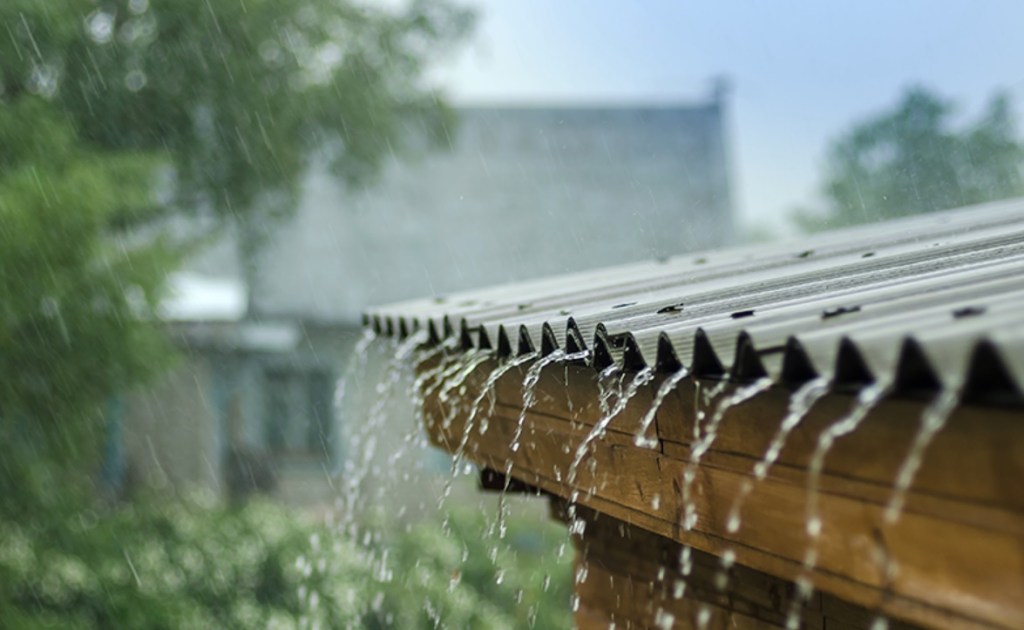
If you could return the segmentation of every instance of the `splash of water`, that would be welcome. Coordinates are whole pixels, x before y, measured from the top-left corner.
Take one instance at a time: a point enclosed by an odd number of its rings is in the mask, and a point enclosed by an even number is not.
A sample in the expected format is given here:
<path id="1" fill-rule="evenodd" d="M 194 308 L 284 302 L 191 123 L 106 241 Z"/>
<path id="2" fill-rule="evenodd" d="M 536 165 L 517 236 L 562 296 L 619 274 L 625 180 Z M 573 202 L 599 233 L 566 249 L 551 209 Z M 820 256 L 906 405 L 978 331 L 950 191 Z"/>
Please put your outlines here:
<path id="1" fill-rule="evenodd" d="M 687 368 L 682 367 L 661 383 L 654 397 L 650 407 L 641 420 L 639 428 L 634 440 L 635 446 L 643 448 L 654 448 L 658 446 L 657 438 L 651 439 L 646 437 L 659 409 L 667 397 L 690 373 Z"/>
<path id="2" fill-rule="evenodd" d="M 425 408 L 424 402 L 428 392 L 428 384 L 445 372 L 457 359 L 457 355 L 453 351 L 459 346 L 456 338 L 447 338 L 441 344 L 417 350 L 413 355 L 413 367 L 417 374 L 407 391 L 413 403 L 413 409 L 418 423 L 423 425 Z M 420 371 L 419 367 L 439 356 L 441 356 L 436 366 Z"/>
<path id="3" fill-rule="evenodd" d="M 442 407 L 447 406 L 449 410 L 444 415 L 442 426 L 445 430 L 449 429 L 459 411 L 466 392 L 465 381 L 482 364 L 493 357 L 489 351 L 478 350 L 472 353 L 464 355 L 456 369 L 442 377 L 444 380 L 438 390 L 437 399 Z"/>
<path id="4" fill-rule="evenodd" d="M 445 483 L 438 505 L 439 509 L 443 507 L 444 502 L 450 494 L 453 483 L 456 478 L 477 419 L 485 399 L 492 395 L 499 380 L 508 372 L 538 357 L 540 353 L 529 353 L 503 362 L 494 368 L 487 377 L 481 390 L 472 402 L 460 440 L 453 454 L 452 459 L 450 474 Z M 481 433 L 485 433 L 485 428 L 481 422 Z"/>
<path id="5" fill-rule="evenodd" d="M 590 354 L 588 350 L 570 354 L 566 354 L 564 350 L 556 349 L 548 355 L 539 359 L 529 368 L 523 382 L 523 402 L 512 439 L 510 443 L 510 448 L 514 454 L 519 450 L 526 417 L 529 411 L 536 402 L 536 388 L 544 368 L 555 363 L 565 363 L 576 360 L 587 359 Z"/>
<path id="6" fill-rule="evenodd" d="M 959 393 L 954 390 L 944 390 L 924 409 L 921 419 L 921 426 L 897 475 L 894 490 L 885 512 L 885 521 L 894 524 L 900 517 L 905 501 L 907 493 L 922 462 L 924 454 L 935 435 L 943 428 L 959 403 L 960 399 Z"/>
<path id="7" fill-rule="evenodd" d="M 683 527 L 685 531 L 691 531 L 697 524 L 696 504 L 691 495 L 697 471 L 704 456 L 711 448 L 717 438 L 719 428 L 728 410 L 753 398 L 771 387 L 772 383 L 771 378 L 765 377 L 752 383 L 740 387 L 719 402 L 710 420 L 703 429 L 703 435 L 699 437 L 691 447 L 690 459 L 683 473 L 682 498 L 684 509 Z"/>
<path id="8" fill-rule="evenodd" d="M 540 358 L 529 368 L 523 382 L 523 403 L 510 444 L 510 450 L 514 453 L 519 451 L 527 414 L 536 401 L 536 388 L 544 368 L 553 364 L 584 360 L 590 358 L 590 351 L 586 350 L 567 354 L 563 349 L 556 349 L 548 355 Z M 512 479 L 512 471 L 514 466 L 513 457 L 509 456 L 506 462 L 505 475 L 505 483 L 499 496 L 498 517 L 497 527 L 500 538 L 504 538 L 506 531 L 506 525 L 508 509 L 507 496 Z"/>
<path id="9" fill-rule="evenodd" d="M 569 485 L 575 482 L 579 466 L 588 453 L 593 442 L 603 435 L 613 419 L 623 411 L 629 402 L 639 391 L 645 385 L 653 380 L 655 373 L 653 367 L 644 367 L 634 377 L 626 389 L 618 398 L 614 406 L 605 413 L 601 419 L 597 422 L 578 447 L 568 470 L 567 478 Z"/>
<path id="10" fill-rule="evenodd" d="M 792 394 L 787 412 L 763 457 L 752 469 L 754 479 L 746 478 L 734 499 L 727 518 L 726 528 L 729 533 L 735 533 L 740 529 L 743 504 L 757 483 L 762 482 L 777 461 L 791 432 L 801 423 L 815 403 L 829 391 L 831 381 L 823 376 L 805 383 Z"/>
<path id="11" fill-rule="evenodd" d="M 598 375 L 597 381 L 598 393 L 598 401 L 602 416 L 606 416 L 610 411 L 611 405 L 610 401 L 613 396 L 621 395 L 622 383 L 622 367 L 614 363 L 601 371 Z M 607 382 L 614 377 L 619 377 L 614 385 L 608 385 Z"/>

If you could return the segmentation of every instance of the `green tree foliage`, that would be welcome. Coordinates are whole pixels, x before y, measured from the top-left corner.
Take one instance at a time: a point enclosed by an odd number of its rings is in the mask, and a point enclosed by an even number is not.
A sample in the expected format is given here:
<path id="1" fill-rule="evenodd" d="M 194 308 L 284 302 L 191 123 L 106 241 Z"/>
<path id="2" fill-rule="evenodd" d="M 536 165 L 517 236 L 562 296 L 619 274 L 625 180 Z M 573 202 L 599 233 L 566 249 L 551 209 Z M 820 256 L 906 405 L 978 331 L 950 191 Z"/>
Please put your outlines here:
<path id="1" fill-rule="evenodd" d="M 420 130 L 442 137 L 451 114 L 437 94 L 422 88 L 424 65 L 467 30 L 471 15 L 442 1 L 418 0 L 401 12 L 373 8 L 348 0 L 95 0 L 5 0 L 0 6 L 0 22 L 6 30 L 0 41 L 0 100 L 6 104 L 29 95 L 41 96 L 66 116 L 82 142 L 101 150 L 157 154 L 173 166 L 172 191 L 180 209 L 199 209 L 225 214 L 279 211 L 293 202 L 300 175 L 318 152 L 330 158 L 336 172 L 351 182 L 364 182 L 374 174 L 386 157 L 415 141 Z"/>
<path id="2" fill-rule="evenodd" d="M 144 206 L 150 195 L 152 160 L 131 152 L 99 153 L 80 142 L 73 126 L 41 99 L 20 99 L 0 106 L 0 145 L 6 149 L 0 156 L 0 514 L 36 510 L 45 505 L 60 506 L 85 489 L 101 438 L 102 407 L 109 394 L 143 379 L 157 367 L 165 350 L 161 337 L 148 320 L 157 298 L 163 272 L 174 260 L 174 252 L 159 238 L 136 246 L 108 232 L 113 217 Z"/>
<path id="3" fill-rule="evenodd" d="M 894 109 L 859 123 L 833 143 L 828 154 L 824 194 L 827 205 L 823 212 L 800 211 L 794 216 L 801 227 L 812 230 L 874 221 L 1006 198 L 1024 193 L 1024 147 L 1017 138 L 1008 96 L 998 94 L 992 98 L 979 119 L 962 129 L 953 129 L 954 106 L 923 88 L 911 88 Z"/>

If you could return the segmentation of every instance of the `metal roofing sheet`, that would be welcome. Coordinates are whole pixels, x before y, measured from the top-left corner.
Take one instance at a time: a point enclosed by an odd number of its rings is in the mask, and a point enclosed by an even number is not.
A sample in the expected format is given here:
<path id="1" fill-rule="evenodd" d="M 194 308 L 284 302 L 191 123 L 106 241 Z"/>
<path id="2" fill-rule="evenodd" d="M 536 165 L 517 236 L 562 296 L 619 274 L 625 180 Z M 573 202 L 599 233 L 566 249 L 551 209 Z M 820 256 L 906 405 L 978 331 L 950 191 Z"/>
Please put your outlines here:
<path id="1" fill-rule="evenodd" d="M 426 328 L 434 341 L 456 336 L 464 347 L 490 348 L 500 355 L 589 349 L 596 368 L 618 361 L 631 370 L 651 366 L 669 372 L 687 366 L 698 377 L 728 377 L 742 381 L 767 376 L 793 386 L 820 375 L 830 378 L 836 387 L 854 387 L 877 381 L 904 392 L 957 388 L 968 398 L 1020 403 L 1024 386 L 1024 198 L 817 234 L 791 242 L 726 249 L 560 276 L 376 308 L 366 313 L 366 323 L 382 333 L 402 336 Z"/>

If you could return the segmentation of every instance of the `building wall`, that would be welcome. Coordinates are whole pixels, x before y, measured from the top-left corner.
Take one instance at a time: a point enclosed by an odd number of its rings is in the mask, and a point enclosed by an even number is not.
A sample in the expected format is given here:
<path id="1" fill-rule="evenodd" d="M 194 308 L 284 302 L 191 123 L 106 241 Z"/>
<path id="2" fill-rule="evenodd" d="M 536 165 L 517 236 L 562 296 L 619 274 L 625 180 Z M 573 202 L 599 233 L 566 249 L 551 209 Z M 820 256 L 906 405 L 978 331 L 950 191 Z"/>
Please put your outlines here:
<path id="1" fill-rule="evenodd" d="M 693 107 L 639 108 L 463 109 L 451 150 L 388 165 L 378 185 L 362 191 L 347 190 L 319 167 L 308 176 L 296 217 L 279 225 L 266 226 L 267 244 L 261 254 L 252 299 L 259 314 L 332 322 L 355 322 L 368 305 L 576 270 L 666 256 L 728 243 L 733 237 L 732 210 L 723 137 L 722 105 L 718 101 Z"/>

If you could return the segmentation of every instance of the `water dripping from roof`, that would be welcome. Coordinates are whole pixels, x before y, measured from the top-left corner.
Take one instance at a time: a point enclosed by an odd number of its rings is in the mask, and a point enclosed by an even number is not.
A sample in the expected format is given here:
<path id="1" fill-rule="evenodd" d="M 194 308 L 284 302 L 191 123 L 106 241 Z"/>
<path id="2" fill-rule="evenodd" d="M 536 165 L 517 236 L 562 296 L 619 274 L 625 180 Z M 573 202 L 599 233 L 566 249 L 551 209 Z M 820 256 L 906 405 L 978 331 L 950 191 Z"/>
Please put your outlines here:
<path id="1" fill-rule="evenodd" d="M 947 389 L 938 394 L 934 401 L 925 408 L 922 414 L 920 428 L 914 439 L 910 449 L 901 466 L 896 478 L 894 490 L 885 512 L 885 521 L 891 524 L 898 521 L 905 503 L 906 495 L 921 464 L 926 450 L 936 434 L 942 430 L 960 401 L 959 393 L 952 389 Z"/>
<path id="2" fill-rule="evenodd" d="M 772 466 L 776 463 L 791 432 L 801 423 L 815 403 L 829 391 L 830 380 L 821 376 L 805 383 L 790 396 L 788 410 L 763 457 L 752 469 L 753 479 L 746 477 L 734 499 L 727 518 L 726 528 L 729 533 L 737 533 L 741 526 L 742 506 L 756 484 L 765 480 Z"/>
<path id="3" fill-rule="evenodd" d="M 814 453 L 811 458 L 807 475 L 807 512 L 805 520 L 805 526 L 809 541 L 800 574 L 796 580 L 796 591 L 790 603 L 786 621 L 787 629 L 798 628 L 800 623 L 802 605 L 809 600 L 813 592 L 812 574 L 817 564 L 818 545 L 822 528 L 820 509 L 820 480 L 826 458 L 836 440 L 856 431 L 869 414 L 889 392 L 889 387 L 878 383 L 874 383 L 862 389 L 859 393 L 851 409 L 843 416 L 830 425 L 819 435 Z"/>
<path id="4" fill-rule="evenodd" d="M 519 451 L 527 414 L 536 402 L 536 388 L 545 367 L 555 364 L 561 364 L 588 359 L 590 355 L 589 351 L 585 350 L 574 353 L 567 353 L 561 349 L 557 349 L 549 354 L 536 360 L 530 367 L 525 375 L 522 388 L 523 396 L 522 406 L 510 444 L 511 453 L 506 462 L 505 472 L 505 483 L 499 496 L 498 517 L 497 527 L 499 538 L 505 537 L 507 527 L 506 523 L 509 509 L 507 500 L 507 496 L 512 477 L 514 465 L 514 455 Z"/>
<path id="5" fill-rule="evenodd" d="M 443 507 L 445 501 L 450 494 L 452 486 L 465 456 L 465 452 L 475 428 L 475 424 L 485 400 L 491 398 L 492 405 L 487 415 L 493 414 L 493 398 L 496 386 L 500 378 L 512 370 L 538 357 L 540 353 L 533 353 L 509 359 L 500 363 L 489 373 L 480 391 L 473 400 L 470 406 L 465 425 L 461 433 L 460 439 L 453 454 L 450 474 L 446 479 L 438 505 L 439 509 Z M 483 435 L 487 428 L 485 423 L 488 418 L 484 418 L 479 430 L 479 434 Z"/>
<path id="6" fill-rule="evenodd" d="M 655 448 L 658 444 L 657 438 L 648 437 L 649 432 L 658 411 L 666 398 L 690 373 L 688 368 L 682 367 L 661 383 L 655 395 L 649 408 L 641 420 L 637 433 L 634 438 L 634 443 L 637 447 L 648 448 Z"/>
<path id="7" fill-rule="evenodd" d="M 624 410 L 628 403 L 640 390 L 644 386 L 652 381 L 655 373 L 653 367 L 645 367 L 637 373 L 623 393 L 616 402 L 615 406 L 603 414 L 578 447 L 575 453 L 574 458 L 569 467 L 567 480 L 569 484 L 573 484 L 576 479 L 579 466 L 588 453 L 593 442 L 603 436 L 612 420 Z"/>
<path id="8" fill-rule="evenodd" d="M 770 378 L 764 377 L 750 384 L 739 387 L 724 398 L 720 400 L 711 419 L 703 430 L 703 436 L 697 435 L 697 439 L 691 447 L 690 459 L 683 473 L 682 497 L 684 512 L 683 525 L 684 531 L 691 531 L 697 523 L 696 504 L 692 497 L 692 487 L 703 457 L 713 445 L 717 437 L 719 428 L 728 410 L 753 398 L 771 388 L 772 382 Z M 701 429 L 695 426 L 695 433 Z"/>

